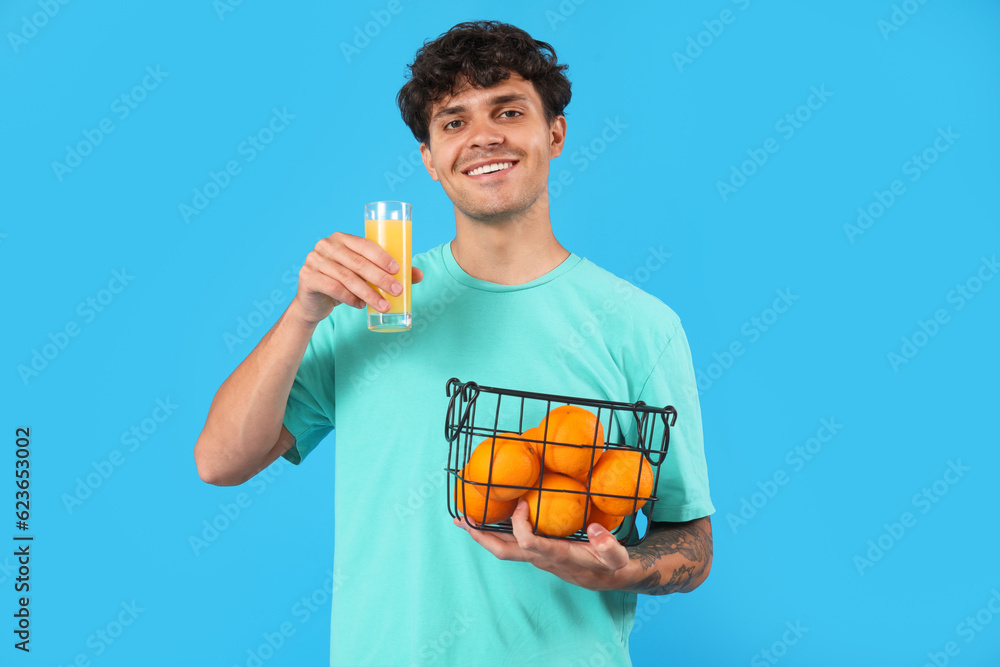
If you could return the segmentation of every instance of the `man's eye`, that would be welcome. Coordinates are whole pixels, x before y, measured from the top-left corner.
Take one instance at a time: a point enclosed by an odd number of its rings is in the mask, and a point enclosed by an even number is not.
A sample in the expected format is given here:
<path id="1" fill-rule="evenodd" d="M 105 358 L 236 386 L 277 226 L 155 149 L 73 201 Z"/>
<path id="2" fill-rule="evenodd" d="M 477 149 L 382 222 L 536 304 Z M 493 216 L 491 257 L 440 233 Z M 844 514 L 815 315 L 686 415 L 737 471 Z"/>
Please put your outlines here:
<path id="1" fill-rule="evenodd" d="M 520 111 L 514 110 L 505 110 L 500 116 L 514 117 L 522 115 Z M 506 116 L 509 114 L 513 114 L 514 115 Z"/>
<path id="2" fill-rule="evenodd" d="M 462 122 L 458 120 L 454 120 L 449 122 L 443 127 L 446 129 L 457 129 L 458 125 Z"/>

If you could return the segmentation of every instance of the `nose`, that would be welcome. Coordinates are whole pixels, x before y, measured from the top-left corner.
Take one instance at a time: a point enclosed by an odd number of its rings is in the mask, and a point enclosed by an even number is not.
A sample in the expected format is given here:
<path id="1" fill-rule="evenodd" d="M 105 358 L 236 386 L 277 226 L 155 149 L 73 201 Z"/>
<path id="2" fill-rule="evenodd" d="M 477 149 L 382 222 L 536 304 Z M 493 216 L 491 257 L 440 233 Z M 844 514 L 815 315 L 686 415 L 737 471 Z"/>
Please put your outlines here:
<path id="1" fill-rule="evenodd" d="M 501 145 L 504 140 L 504 136 L 498 124 L 488 120 L 480 120 L 475 122 L 467 136 L 469 148 L 486 149 Z"/>

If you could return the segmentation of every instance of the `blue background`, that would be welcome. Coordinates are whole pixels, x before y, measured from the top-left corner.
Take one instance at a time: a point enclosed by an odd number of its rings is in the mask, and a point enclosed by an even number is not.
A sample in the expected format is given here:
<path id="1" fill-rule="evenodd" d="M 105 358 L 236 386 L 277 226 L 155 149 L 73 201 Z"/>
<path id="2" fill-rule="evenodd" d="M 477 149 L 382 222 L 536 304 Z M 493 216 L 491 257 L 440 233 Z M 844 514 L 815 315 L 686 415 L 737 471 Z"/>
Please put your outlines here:
<path id="1" fill-rule="evenodd" d="M 384 3 L 246 2 L 221 10 L 209 0 L 158 3 L 9 1 L 0 5 L 0 125 L 3 129 L 0 277 L 4 284 L 2 469 L 3 534 L 14 535 L 14 430 L 31 427 L 32 652 L 12 649 L 13 557 L 0 557 L 2 664 L 69 665 L 81 655 L 95 665 L 248 665 L 327 664 L 333 539 L 333 438 L 298 469 L 279 459 L 260 479 L 238 488 L 214 488 L 199 481 L 191 452 L 215 391 L 277 318 L 294 293 L 296 271 L 317 240 L 338 230 L 358 231 L 364 202 L 389 198 L 413 202 L 418 251 L 446 242 L 454 233 L 452 207 L 437 184 L 405 163 L 416 146 L 393 102 L 417 46 L 464 19 L 507 20 L 554 45 L 574 84 L 567 150 L 551 167 L 569 181 L 551 202 L 554 229 L 562 244 L 658 296 L 681 315 L 698 370 L 715 514 L 715 563 L 709 580 L 693 594 L 641 600 L 631 649 L 635 665 L 941 665 L 996 665 L 1000 659 L 1000 606 L 996 516 L 999 280 L 975 282 L 999 249 L 997 185 L 1000 6 L 988 0 L 812 3 L 711 0 L 681 3 L 544 2 L 502 10 L 493 3 L 402 0 L 396 15 Z M 180 210 L 232 159 L 241 171 L 187 222 Z M 251 162 L 240 143 L 268 125 L 276 108 L 295 116 Z M 862 234 L 844 230 L 897 179 L 905 189 Z M 104 120 L 115 127 L 69 173 L 52 168 Z M 957 137 L 914 182 L 906 164 L 950 128 Z M 166 73 L 125 118 L 117 99 L 142 83 L 148 67 Z M 733 193 L 719 194 L 735 167 L 752 173 Z M 284 624 L 293 630 L 276 651 L 257 651 Z M 931 336 L 913 336 L 941 308 L 947 320 Z M 796 297 L 785 313 L 770 312 L 780 289 Z M 659 270 L 644 269 L 654 250 L 672 254 Z M 780 120 L 798 110 L 802 121 L 790 137 Z M 96 633 L 117 631 L 118 616 L 132 622 L 109 644 Z M 743 164 L 770 139 L 764 165 Z M 904 337 L 922 345 L 901 364 Z M 806 108 L 813 86 L 833 95 Z M 975 298 L 961 303 L 953 290 L 967 283 Z M 821 419 L 842 425 L 831 439 Z M 794 451 L 812 445 L 808 462 Z M 950 462 L 969 470 L 946 475 Z"/>

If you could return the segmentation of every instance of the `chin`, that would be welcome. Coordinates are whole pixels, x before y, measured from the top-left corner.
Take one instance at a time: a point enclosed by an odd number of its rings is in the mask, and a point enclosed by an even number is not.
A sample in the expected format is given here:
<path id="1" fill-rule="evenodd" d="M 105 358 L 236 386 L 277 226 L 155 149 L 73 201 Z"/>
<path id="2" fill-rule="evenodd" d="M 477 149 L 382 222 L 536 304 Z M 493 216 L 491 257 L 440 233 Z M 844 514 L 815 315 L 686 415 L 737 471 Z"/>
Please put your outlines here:
<path id="1" fill-rule="evenodd" d="M 492 207 L 487 209 L 471 210 L 462 210 L 467 217 L 480 223 L 493 225 L 502 224 L 516 218 L 525 212 L 528 207 L 520 206 L 509 206 L 505 207 Z"/>
<path id="2" fill-rule="evenodd" d="M 460 210 L 467 217 L 480 223 L 494 225 L 505 223 L 522 215 L 528 211 L 539 201 L 539 196 L 529 199 L 523 199 L 519 201 L 510 201 L 494 202 L 486 206 L 469 206 L 462 203 L 455 203 L 456 209 Z"/>

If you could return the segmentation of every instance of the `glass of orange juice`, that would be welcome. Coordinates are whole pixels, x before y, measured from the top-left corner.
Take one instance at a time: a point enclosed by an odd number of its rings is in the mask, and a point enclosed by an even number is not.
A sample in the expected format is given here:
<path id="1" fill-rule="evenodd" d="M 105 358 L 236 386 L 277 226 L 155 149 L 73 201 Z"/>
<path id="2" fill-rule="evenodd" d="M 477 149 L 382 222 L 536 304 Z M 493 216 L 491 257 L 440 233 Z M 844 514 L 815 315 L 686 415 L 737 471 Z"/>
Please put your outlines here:
<path id="1" fill-rule="evenodd" d="M 411 205 L 405 202 L 393 201 L 377 201 L 365 205 L 365 238 L 374 241 L 391 255 L 397 262 L 399 269 L 393 276 L 404 286 L 402 291 L 398 297 L 373 285 L 377 292 L 390 303 L 388 312 L 382 313 L 368 305 L 368 327 L 371 331 L 382 332 L 398 332 L 410 330 L 412 320 L 411 301 L 412 215 Z"/>

